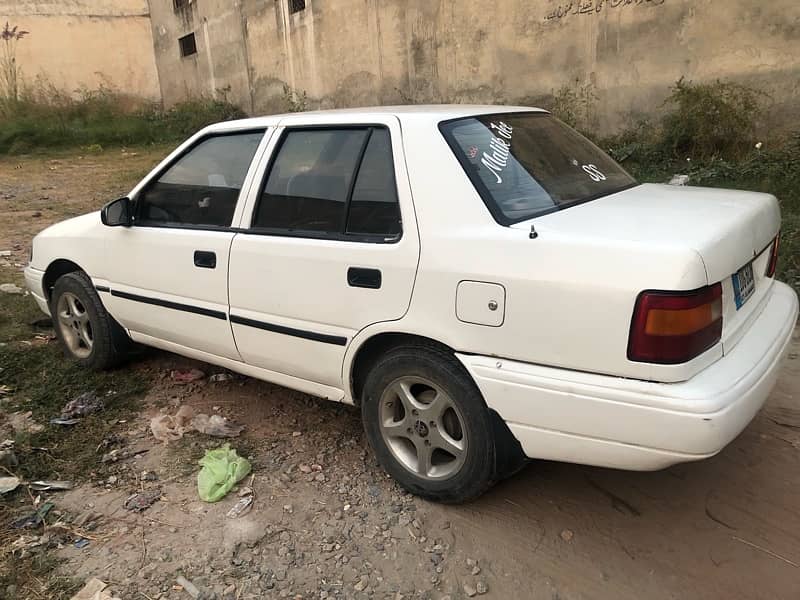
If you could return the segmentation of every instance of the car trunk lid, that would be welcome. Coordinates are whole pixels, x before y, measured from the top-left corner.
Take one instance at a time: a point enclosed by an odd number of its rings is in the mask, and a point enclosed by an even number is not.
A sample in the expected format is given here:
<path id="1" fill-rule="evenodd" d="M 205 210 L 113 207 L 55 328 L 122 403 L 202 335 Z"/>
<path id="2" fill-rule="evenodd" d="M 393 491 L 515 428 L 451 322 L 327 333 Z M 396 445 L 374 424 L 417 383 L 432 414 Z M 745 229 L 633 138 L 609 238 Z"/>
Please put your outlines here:
<path id="1" fill-rule="evenodd" d="M 706 268 L 707 282 L 698 282 L 698 287 L 721 282 L 723 286 L 723 343 L 727 352 L 733 346 L 759 312 L 772 280 L 765 277 L 771 244 L 780 228 L 780 209 L 774 195 L 719 189 L 649 184 L 644 184 L 596 200 L 516 224 L 511 227 L 529 230 L 533 224 L 540 235 L 552 234 L 603 243 L 628 245 L 634 253 L 637 246 L 694 250 L 701 258 Z M 755 288 L 744 304 L 737 308 L 733 280 L 734 275 L 752 262 Z"/>

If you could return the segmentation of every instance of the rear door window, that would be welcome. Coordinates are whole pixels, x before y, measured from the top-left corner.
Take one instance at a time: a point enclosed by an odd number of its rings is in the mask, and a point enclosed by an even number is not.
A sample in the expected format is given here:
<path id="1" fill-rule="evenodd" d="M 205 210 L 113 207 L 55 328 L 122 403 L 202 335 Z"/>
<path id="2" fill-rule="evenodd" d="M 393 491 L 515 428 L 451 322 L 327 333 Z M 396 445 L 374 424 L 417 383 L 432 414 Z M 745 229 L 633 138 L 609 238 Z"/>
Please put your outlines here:
<path id="1" fill-rule="evenodd" d="M 364 238 L 392 238 L 400 234 L 400 217 L 389 131 L 379 127 L 298 129 L 287 131 L 277 149 L 255 212 L 252 228 L 278 234 L 333 237 L 348 240 Z"/>
<path id="2" fill-rule="evenodd" d="M 617 192 L 636 185 L 636 181 L 612 159 L 584 137 L 547 113 L 520 112 L 463 118 L 440 124 L 440 130 L 496 220 L 505 225 L 525 220 Z"/>
<path id="3" fill-rule="evenodd" d="M 214 136 L 203 139 L 177 160 L 139 194 L 137 200 L 137 224 L 145 226 L 195 226 L 230 227 L 240 191 L 249 168 L 264 132 L 258 131 Z"/>

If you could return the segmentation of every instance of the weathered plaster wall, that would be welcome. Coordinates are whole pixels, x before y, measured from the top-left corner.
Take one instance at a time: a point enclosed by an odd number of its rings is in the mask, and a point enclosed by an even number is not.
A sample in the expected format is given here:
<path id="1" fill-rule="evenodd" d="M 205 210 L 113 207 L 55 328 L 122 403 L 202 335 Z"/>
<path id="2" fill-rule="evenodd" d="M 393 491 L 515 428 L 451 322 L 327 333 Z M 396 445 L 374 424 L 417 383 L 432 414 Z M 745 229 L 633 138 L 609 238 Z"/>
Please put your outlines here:
<path id="1" fill-rule="evenodd" d="M 771 94 L 774 103 L 770 111 L 774 118 L 797 123 L 800 104 L 800 0 L 495 0 L 306 0 L 306 10 L 289 15 L 287 0 L 196 0 L 188 9 L 175 12 L 171 0 L 150 0 L 158 65 L 165 102 L 170 103 L 197 92 L 213 94 L 229 85 L 228 98 L 257 114 L 286 109 L 283 84 L 308 93 L 310 106 L 327 107 L 416 102 L 470 102 L 533 103 L 564 85 L 593 83 L 597 96 L 598 127 L 605 132 L 620 127 L 631 114 L 657 112 L 672 83 L 682 76 L 696 80 L 731 79 L 755 85 Z M 177 37 L 195 31 L 199 54 L 180 59 Z"/>
<path id="2" fill-rule="evenodd" d="M 94 90 L 102 84 L 111 84 L 123 92 L 153 100 L 159 100 L 161 96 L 157 74 L 147 0 L 0 0 L 0 25 L 8 22 L 30 32 L 17 46 L 17 62 L 22 67 L 24 83 L 32 85 L 38 76 L 62 90 L 73 91 L 83 86 Z"/>

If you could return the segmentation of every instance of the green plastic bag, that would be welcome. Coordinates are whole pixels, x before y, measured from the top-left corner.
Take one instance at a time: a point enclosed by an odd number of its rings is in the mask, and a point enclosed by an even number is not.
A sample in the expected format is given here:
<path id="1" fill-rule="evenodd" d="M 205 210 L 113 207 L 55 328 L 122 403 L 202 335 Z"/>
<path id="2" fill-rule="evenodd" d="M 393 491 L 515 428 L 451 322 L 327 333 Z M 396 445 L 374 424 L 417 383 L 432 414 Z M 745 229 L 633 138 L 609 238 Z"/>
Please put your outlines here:
<path id="1" fill-rule="evenodd" d="M 228 443 L 220 448 L 207 450 L 204 456 L 199 462 L 202 468 L 197 477 L 198 492 L 201 499 L 207 502 L 216 502 L 223 498 L 232 488 L 235 484 L 247 475 L 251 469 L 249 461 L 239 456 L 236 451 L 231 449 Z"/>

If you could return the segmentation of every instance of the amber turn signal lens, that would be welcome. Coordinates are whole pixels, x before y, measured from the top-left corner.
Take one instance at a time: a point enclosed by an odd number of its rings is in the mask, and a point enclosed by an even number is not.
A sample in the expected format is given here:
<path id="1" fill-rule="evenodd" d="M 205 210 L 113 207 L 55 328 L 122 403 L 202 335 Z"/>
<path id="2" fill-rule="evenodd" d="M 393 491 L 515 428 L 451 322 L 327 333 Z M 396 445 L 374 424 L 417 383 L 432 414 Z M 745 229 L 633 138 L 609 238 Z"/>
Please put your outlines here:
<path id="1" fill-rule="evenodd" d="M 720 283 L 689 292 L 646 291 L 640 294 L 633 315 L 628 351 L 628 358 L 633 361 L 672 364 L 687 362 L 710 348 L 720 340 L 722 329 L 722 288 Z"/>
<path id="2" fill-rule="evenodd" d="M 653 336 L 675 336 L 690 335 L 706 328 L 721 316 L 721 297 L 714 301 L 697 307 L 677 310 L 663 309 L 649 309 L 645 328 L 645 334 Z"/>

